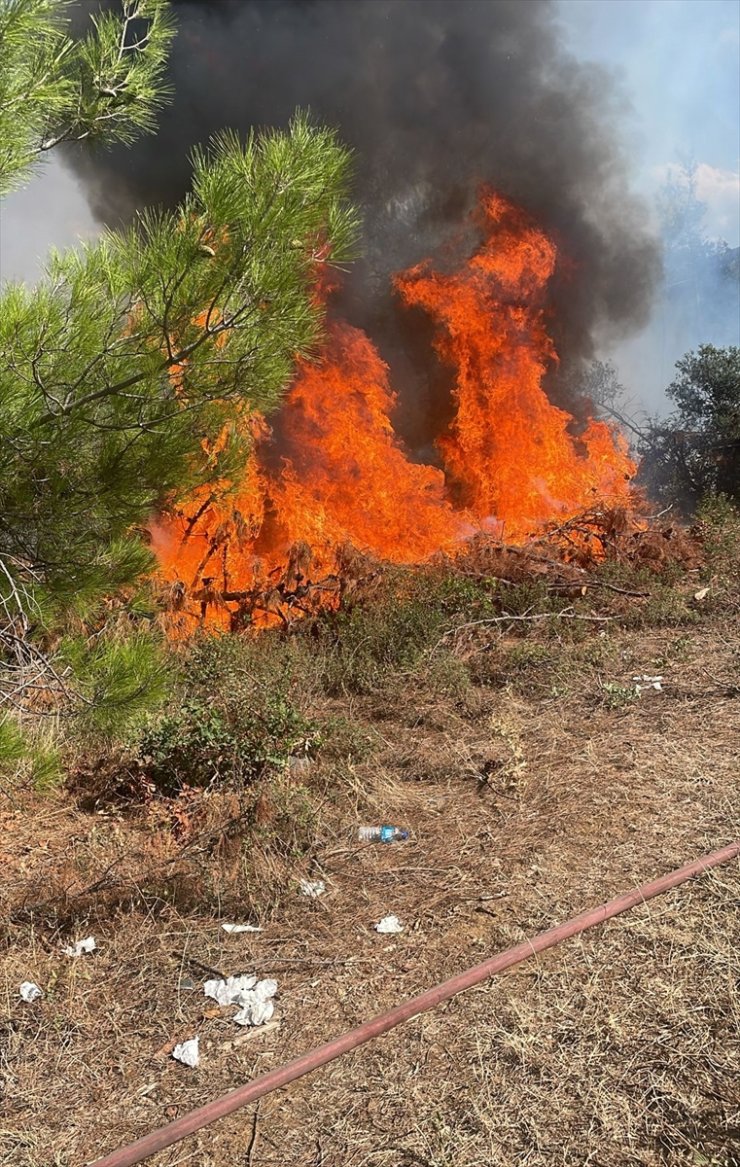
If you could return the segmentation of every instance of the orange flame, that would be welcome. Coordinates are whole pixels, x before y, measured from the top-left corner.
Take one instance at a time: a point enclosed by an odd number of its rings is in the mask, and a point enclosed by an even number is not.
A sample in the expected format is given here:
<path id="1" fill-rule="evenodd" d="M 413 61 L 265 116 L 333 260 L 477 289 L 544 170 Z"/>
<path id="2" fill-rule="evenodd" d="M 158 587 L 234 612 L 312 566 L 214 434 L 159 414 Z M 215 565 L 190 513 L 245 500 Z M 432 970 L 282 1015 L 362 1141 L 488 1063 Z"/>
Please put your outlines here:
<path id="1" fill-rule="evenodd" d="M 554 243 L 519 210 L 494 193 L 485 193 L 478 215 L 487 238 L 479 250 L 457 274 L 443 277 L 422 264 L 395 279 L 405 304 L 423 306 L 439 326 L 435 346 L 442 359 L 456 370 L 456 416 L 449 432 L 437 442 L 460 500 L 482 521 L 498 520 L 510 541 L 520 541 L 550 519 L 570 516 L 594 502 L 626 500 L 633 468 L 624 441 L 603 422 L 592 421 L 577 442 L 568 431 L 573 417 L 550 403 L 542 387 L 543 376 L 557 357 L 543 324 L 543 297 L 557 260 Z"/>
<path id="2" fill-rule="evenodd" d="M 553 242 L 520 210 L 493 192 L 484 192 L 477 218 L 485 238 L 476 253 L 454 274 L 440 274 L 424 263 L 398 276 L 395 282 L 404 304 L 425 308 L 436 324 L 436 353 L 454 371 L 454 421 L 437 443 L 445 470 L 413 462 L 394 432 L 391 417 L 396 402 L 386 366 L 365 334 L 344 324 L 332 325 L 321 363 L 302 362 L 279 416 L 280 453 L 262 418 L 254 417 L 255 451 L 237 488 L 228 497 L 202 490 L 182 510 L 152 526 L 152 539 L 164 576 L 171 581 L 185 631 L 204 618 L 228 628 L 238 615 L 259 626 L 285 617 L 285 608 L 309 611 L 316 603 L 336 602 L 337 590 L 327 585 L 323 599 L 311 585 L 336 573 L 347 546 L 398 564 L 421 562 L 440 550 L 451 552 L 478 529 L 503 530 L 509 542 L 520 542 L 554 519 L 565 519 L 596 503 L 612 506 L 629 502 L 629 480 L 635 470 L 623 439 L 604 423 L 592 420 L 578 438 L 572 434 L 573 417 L 550 403 L 541 385 L 545 373 L 557 358 L 544 325 L 544 295 L 558 257 Z"/>

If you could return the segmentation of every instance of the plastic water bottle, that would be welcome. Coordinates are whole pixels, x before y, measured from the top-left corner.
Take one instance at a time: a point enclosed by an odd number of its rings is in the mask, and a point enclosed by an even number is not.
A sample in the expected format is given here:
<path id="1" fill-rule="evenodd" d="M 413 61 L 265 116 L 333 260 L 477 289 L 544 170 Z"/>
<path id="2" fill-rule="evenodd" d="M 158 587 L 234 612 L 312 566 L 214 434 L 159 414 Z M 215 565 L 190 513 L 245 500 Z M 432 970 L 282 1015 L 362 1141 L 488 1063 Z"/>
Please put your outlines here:
<path id="1" fill-rule="evenodd" d="M 389 843 L 399 841 L 406 841 L 409 837 L 409 831 L 399 826 L 387 825 L 367 826 L 360 826 L 358 833 L 359 840 L 363 842 L 372 842 Z"/>

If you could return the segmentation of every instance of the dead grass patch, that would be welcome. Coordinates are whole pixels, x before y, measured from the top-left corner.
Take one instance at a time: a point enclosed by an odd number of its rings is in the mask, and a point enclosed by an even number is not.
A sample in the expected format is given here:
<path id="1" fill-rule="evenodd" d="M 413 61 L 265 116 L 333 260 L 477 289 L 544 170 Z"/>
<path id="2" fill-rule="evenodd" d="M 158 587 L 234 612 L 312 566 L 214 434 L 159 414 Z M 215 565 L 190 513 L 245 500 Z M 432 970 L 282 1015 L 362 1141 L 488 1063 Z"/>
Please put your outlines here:
<path id="1" fill-rule="evenodd" d="M 65 794 L 2 809 L 3 912 L 0 1166 L 75 1167 L 326 1039 L 500 949 L 739 836 L 737 788 L 739 644 L 731 606 L 685 627 L 622 628 L 617 621 L 579 638 L 560 628 L 540 628 L 530 639 L 496 625 L 438 651 L 438 630 L 379 683 L 327 697 L 320 675 L 301 689 L 327 744 L 300 774 L 278 768 L 244 792 L 226 790 L 158 803 L 158 812 L 84 811 Z M 702 1167 L 736 1167 L 740 1142 L 740 864 L 733 863 L 490 982 L 262 1102 L 259 1109 L 238 1114 L 152 1160 L 153 1167 L 278 1167 Z M 245 971 L 279 979 L 278 1027 L 234 1049 L 230 1021 L 206 1011 L 201 982 L 210 974 Z M 376 848 L 355 842 L 359 822 L 393 821 L 413 829 L 409 844 Z M 665 689 L 616 705 L 604 698 L 606 684 L 632 687 L 635 674 L 663 673 Z M 200 1033 L 202 1066 L 191 1072 L 169 1059 L 172 1042 Z M 100 952 L 72 962 L 60 954 L 63 941 L 94 932 Z M 399 915 L 406 928 L 399 937 L 380 937 L 372 926 L 389 911 Z M 19 1001 L 16 988 L 26 978 L 42 984 L 46 997 L 31 1007 Z M 229 937 L 219 927 L 223 917 L 260 924 L 261 933 Z M 299 895 L 299 878 L 324 878 L 327 894 L 316 902 Z M 501 672 L 485 684 L 472 666 L 488 656 Z M 439 651 L 448 670 L 444 684 L 429 664 Z M 176 872 L 186 890 L 165 894 Z"/>

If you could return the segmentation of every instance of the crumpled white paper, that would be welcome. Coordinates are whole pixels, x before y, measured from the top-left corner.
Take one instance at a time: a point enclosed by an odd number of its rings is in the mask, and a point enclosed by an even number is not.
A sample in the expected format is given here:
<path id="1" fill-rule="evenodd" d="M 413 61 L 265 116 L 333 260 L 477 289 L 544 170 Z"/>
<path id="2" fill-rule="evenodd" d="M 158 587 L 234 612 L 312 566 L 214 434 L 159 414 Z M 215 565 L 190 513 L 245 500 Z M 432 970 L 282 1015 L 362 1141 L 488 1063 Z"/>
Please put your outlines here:
<path id="1" fill-rule="evenodd" d="M 223 923 L 221 926 L 224 931 L 230 934 L 253 933 L 262 931 L 261 927 L 249 924 Z"/>
<path id="2" fill-rule="evenodd" d="M 637 694 L 639 695 L 643 689 L 650 688 L 658 692 L 662 691 L 663 675 L 652 676 L 642 675 L 633 677 Z"/>
<path id="3" fill-rule="evenodd" d="M 20 996 L 25 1002 L 32 1003 L 43 996 L 43 992 L 39 986 L 33 982 L 23 982 L 20 986 Z"/>
<path id="4" fill-rule="evenodd" d="M 272 979 L 258 980 L 256 976 L 241 976 L 205 981 L 204 988 L 205 995 L 214 999 L 221 1007 L 233 1004 L 240 1006 L 239 1011 L 233 1016 L 233 1021 L 240 1025 L 250 1026 L 259 1026 L 270 1020 L 274 1011 L 274 997 L 278 989 L 278 982 Z"/>
<path id="5" fill-rule="evenodd" d="M 65 947 L 63 951 L 67 955 L 71 957 L 77 957 L 84 954 L 93 952 L 97 947 L 96 942 L 94 937 L 91 936 L 77 942 L 73 945 Z"/>
<path id="6" fill-rule="evenodd" d="M 301 879 L 299 882 L 299 887 L 302 894 L 310 898 L 319 898 L 326 890 L 326 885 L 324 880 L 313 880 Z"/>
<path id="7" fill-rule="evenodd" d="M 274 1002 L 271 998 L 261 999 L 256 992 L 248 994 L 251 999 L 245 1003 L 243 1008 L 232 1018 L 234 1022 L 243 1026 L 260 1026 L 272 1018 L 274 1011 Z"/>
<path id="8" fill-rule="evenodd" d="M 206 981 L 204 985 L 204 994 L 217 1001 L 218 1005 L 225 1006 L 232 1004 L 242 1004 L 241 997 L 255 986 L 257 982 L 257 976 L 241 976 L 224 979 L 214 979 Z"/>
<path id="9" fill-rule="evenodd" d="M 174 1059 L 191 1068 L 196 1068 L 199 1063 L 199 1036 L 186 1041 L 175 1046 L 171 1055 Z"/>
<path id="10" fill-rule="evenodd" d="M 375 927 L 376 932 L 383 934 L 400 934 L 403 930 L 403 926 L 396 915 L 388 915 L 381 920 Z"/>

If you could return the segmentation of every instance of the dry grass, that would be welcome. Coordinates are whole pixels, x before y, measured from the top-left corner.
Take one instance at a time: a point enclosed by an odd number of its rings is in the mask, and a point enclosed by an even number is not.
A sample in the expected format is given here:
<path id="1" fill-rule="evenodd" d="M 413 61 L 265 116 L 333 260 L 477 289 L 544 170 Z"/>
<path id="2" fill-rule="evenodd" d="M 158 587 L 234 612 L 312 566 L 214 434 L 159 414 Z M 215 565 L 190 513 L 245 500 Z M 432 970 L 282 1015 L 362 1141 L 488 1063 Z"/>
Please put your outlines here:
<path id="1" fill-rule="evenodd" d="M 426 659 L 385 692 L 324 702 L 323 713 L 346 727 L 346 751 L 326 749 L 308 782 L 316 842 L 308 851 L 273 855 L 259 830 L 236 868 L 213 846 L 198 848 L 187 871 L 200 867 L 210 909 L 197 909 L 197 884 L 183 897 L 151 892 L 151 882 L 182 855 L 164 830 L 155 847 L 148 826 L 116 813 L 86 815 L 63 796 L 4 812 L 2 1101 L 1 1167 L 76 1167 L 530 934 L 738 837 L 738 643 L 733 619 L 721 613 L 699 627 L 593 632 L 577 643 L 496 639 L 485 655 L 497 659 L 472 685 L 451 666 L 436 674 Z M 734 1166 L 740 1159 L 740 866 L 736 861 L 539 958 L 411 1023 L 260 1104 L 152 1159 L 156 1167 L 543 1167 Z M 273 974 L 280 980 L 279 1027 L 231 1049 L 234 1026 L 206 1010 L 201 985 L 209 970 Z M 353 841 L 358 821 L 408 822 L 414 838 L 406 845 L 362 848 Z M 202 1066 L 189 1071 L 166 1056 L 173 1041 L 201 1034 Z M 212 910 L 220 901 L 232 917 L 261 922 L 262 934 L 227 937 Z M 73 962 L 59 953 L 63 937 L 96 934 L 100 952 Z M 635 674 L 664 674 L 666 691 L 620 700 Z M 314 903 L 298 895 L 297 879 L 308 874 L 326 879 L 328 894 Z M 400 937 L 379 937 L 371 925 L 390 911 L 406 924 Z M 17 998 L 23 979 L 37 980 L 46 990 L 44 1001 L 28 1007 Z M 118 863 L 127 894 L 113 897 L 110 883 L 94 887 Z"/>

